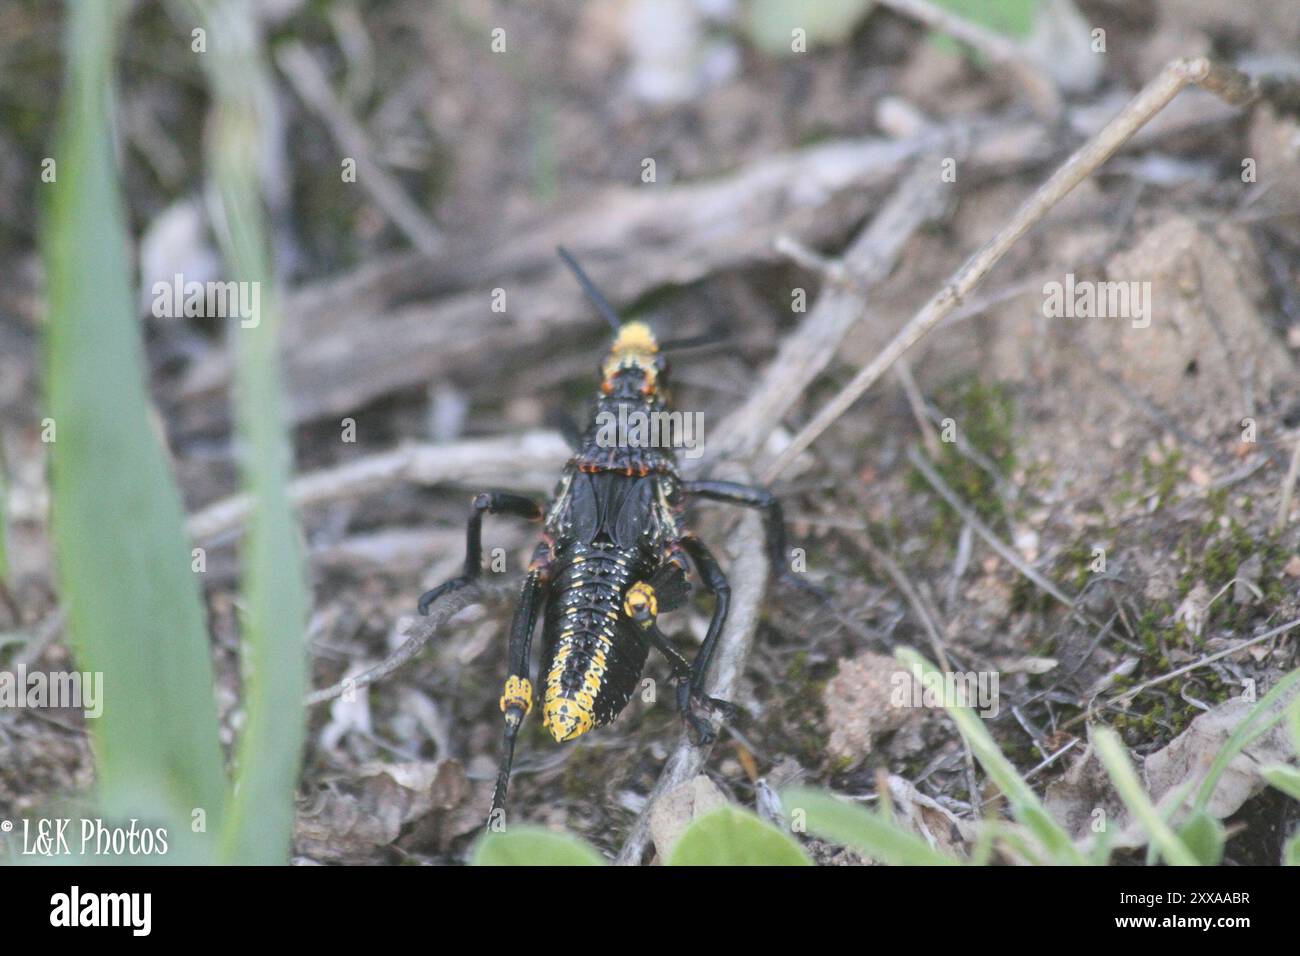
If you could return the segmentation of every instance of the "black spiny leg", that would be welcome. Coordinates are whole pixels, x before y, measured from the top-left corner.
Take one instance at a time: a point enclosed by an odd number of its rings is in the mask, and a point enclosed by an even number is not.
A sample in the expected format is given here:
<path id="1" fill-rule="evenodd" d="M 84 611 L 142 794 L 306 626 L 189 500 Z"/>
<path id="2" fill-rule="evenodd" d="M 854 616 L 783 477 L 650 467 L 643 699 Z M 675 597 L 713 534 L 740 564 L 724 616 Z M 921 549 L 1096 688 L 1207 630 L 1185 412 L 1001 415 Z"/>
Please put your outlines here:
<path id="1" fill-rule="evenodd" d="M 706 589 L 715 597 L 715 605 L 705 638 L 691 666 L 689 680 L 678 685 L 678 700 L 679 708 L 691 729 L 697 745 L 709 743 L 714 737 L 712 728 L 695 714 L 691 705 L 695 700 L 710 706 L 720 706 L 734 710 L 730 704 L 707 697 L 702 690 L 718 641 L 729 611 L 731 589 L 726 577 L 716 559 L 706 546 L 695 537 L 687 535 L 680 542 L 694 562 Z"/>
<path id="2" fill-rule="evenodd" d="M 806 581 L 791 570 L 786 552 L 786 540 L 783 513 L 779 500 L 767 489 L 728 481 L 701 480 L 682 483 L 683 492 L 707 499 L 761 509 L 764 513 L 766 546 L 773 575 L 792 586 L 826 602 L 827 596 L 821 589 Z"/>
<path id="3" fill-rule="evenodd" d="M 650 643 L 665 656 L 672 668 L 676 681 L 678 707 L 696 744 L 708 743 L 714 739 L 713 727 L 693 712 L 691 704 L 695 701 L 721 713 L 725 720 L 733 719 L 737 709 L 729 702 L 705 696 L 701 686 L 703 670 L 698 681 L 690 664 L 656 625 L 659 610 L 671 609 L 661 600 L 662 596 L 650 582 L 638 582 L 629 591 L 625 599 L 625 610 L 631 619 L 647 637 Z M 715 621 L 720 609 L 723 620 L 726 615 L 725 599 L 715 610 Z M 722 584 L 724 591 L 730 593 L 724 577 Z M 663 577 L 657 572 L 655 579 Z"/>
<path id="4" fill-rule="evenodd" d="M 668 659 L 677 679 L 677 704 L 692 733 L 696 744 L 708 743 L 715 738 L 712 727 L 692 710 L 692 702 L 701 704 L 718 713 L 727 721 L 734 720 L 738 712 L 736 706 L 727 701 L 703 695 L 702 689 L 693 683 L 691 665 L 676 649 L 653 621 L 646 632 L 651 644 Z"/>
<path id="5" fill-rule="evenodd" d="M 533 688 L 526 676 L 532 637 L 540 606 L 545 598 L 549 579 L 550 547 L 546 543 L 539 545 L 523 585 L 520 601 L 513 618 L 508 653 L 509 674 L 505 682 L 500 702 L 505 722 L 500 766 L 487 825 L 487 829 L 497 829 L 504 824 L 504 805 L 508 787 L 516 738 L 523 721 L 533 707 Z"/>
<path id="6" fill-rule="evenodd" d="M 521 495 L 505 492 L 488 492 L 479 494 L 473 499 L 467 526 L 467 550 L 463 574 L 447 581 L 422 595 L 417 603 L 420 615 L 426 615 L 431 604 L 444 595 L 469 585 L 480 576 L 482 559 L 481 528 L 484 512 L 510 514 L 532 520 L 542 517 L 542 508 L 530 498 Z"/>

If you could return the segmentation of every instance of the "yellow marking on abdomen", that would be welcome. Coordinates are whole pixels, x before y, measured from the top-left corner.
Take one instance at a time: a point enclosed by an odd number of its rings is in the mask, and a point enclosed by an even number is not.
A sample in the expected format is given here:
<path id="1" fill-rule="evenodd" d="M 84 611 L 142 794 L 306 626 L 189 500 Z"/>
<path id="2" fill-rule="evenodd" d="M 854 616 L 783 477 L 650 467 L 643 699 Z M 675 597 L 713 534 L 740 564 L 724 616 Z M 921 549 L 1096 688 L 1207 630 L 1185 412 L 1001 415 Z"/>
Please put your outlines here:
<path id="1" fill-rule="evenodd" d="M 564 663 L 572 653 L 572 644 L 566 642 L 566 635 L 557 649 L 547 679 L 543 710 L 543 726 L 548 729 L 557 742 L 569 741 L 589 731 L 595 725 L 594 704 L 603 684 L 603 678 L 607 665 L 607 652 L 612 646 L 606 637 L 598 637 L 599 646 L 594 650 L 582 677 L 580 688 L 567 694 L 563 690 Z"/>

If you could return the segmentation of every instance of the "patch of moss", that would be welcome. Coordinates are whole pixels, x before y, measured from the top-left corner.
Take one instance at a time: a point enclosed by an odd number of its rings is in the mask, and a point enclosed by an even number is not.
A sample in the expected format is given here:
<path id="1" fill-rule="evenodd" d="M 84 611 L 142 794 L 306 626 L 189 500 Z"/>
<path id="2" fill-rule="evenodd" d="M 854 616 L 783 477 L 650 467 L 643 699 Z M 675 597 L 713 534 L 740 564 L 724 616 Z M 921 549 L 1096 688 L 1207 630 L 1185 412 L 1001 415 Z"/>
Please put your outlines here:
<path id="1" fill-rule="evenodd" d="M 783 750 L 791 754 L 805 767 L 819 766 L 826 760 L 829 749 L 829 736 L 823 698 L 824 687 L 835 669 L 835 664 L 810 664 L 807 653 L 800 651 L 794 655 L 779 688 L 780 695 L 774 702 L 778 705 L 770 708 L 763 727 L 764 735 L 779 741 Z"/>
<path id="2" fill-rule="evenodd" d="M 996 528 L 1005 524 L 1001 499 L 997 492 L 997 477 L 1007 478 L 1016 465 L 1015 436 L 1015 401 L 1010 386 L 1000 382 L 986 383 L 968 376 L 940 393 L 940 406 L 950 410 L 957 436 L 987 460 L 998 477 L 959 451 L 956 441 L 942 441 L 940 459 L 935 463 L 937 471 L 952 490 L 984 520 Z M 937 540 L 952 542 L 961 520 L 947 503 L 939 500 L 931 532 Z M 908 476 L 909 489 L 934 493 L 918 470 L 912 469 Z"/>
<path id="3" fill-rule="evenodd" d="M 1150 458 L 1144 457 L 1141 463 L 1141 477 L 1142 483 L 1156 499 L 1158 509 L 1177 503 L 1179 499 L 1176 490 L 1179 483 L 1186 479 L 1188 471 L 1183 463 L 1181 449 L 1173 448 L 1158 462 L 1153 462 Z"/>
<path id="4" fill-rule="evenodd" d="M 1045 614 L 1060 606 L 1054 598 L 1022 575 L 1017 574 L 1012 585 L 1012 591 L 1009 601 L 1010 612 L 1018 615 L 1027 614 Z"/>
<path id="5" fill-rule="evenodd" d="M 1241 565 L 1258 553 L 1261 560 L 1261 569 L 1256 583 L 1263 594 L 1262 600 L 1249 604 L 1235 604 L 1227 593 L 1219 597 L 1209 611 L 1205 624 L 1241 629 L 1247 627 L 1262 609 L 1276 606 L 1286 599 L 1282 568 L 1290 556 L 1275 530 L 1258 537 L 1234 518 L 1224 529 L 1218 517 L 1204 524 L 1201 533 L 1209 538 L 1197 558 L 1191 556 L 1194 546 L 1185 541 L 1180 545 L 1179 554 L 1186 567 L 1178 581 L 1179 596 L 1185 597 L 1197 583 L 1203 582 L 1213 597 L 1233 582 Z"/>
<path id="6" fill-rule="evenodd" d="M 1094 573 L 1093 565 L 1096 560 L 1094 552 L 1098 538 L 1095 532 L 1089 539 L 1080 541 L 1058 558 L 1053 575 L 1056 580 L 1066 582 L 1071 592 L 1077 594 L 1085 588 Z"/>

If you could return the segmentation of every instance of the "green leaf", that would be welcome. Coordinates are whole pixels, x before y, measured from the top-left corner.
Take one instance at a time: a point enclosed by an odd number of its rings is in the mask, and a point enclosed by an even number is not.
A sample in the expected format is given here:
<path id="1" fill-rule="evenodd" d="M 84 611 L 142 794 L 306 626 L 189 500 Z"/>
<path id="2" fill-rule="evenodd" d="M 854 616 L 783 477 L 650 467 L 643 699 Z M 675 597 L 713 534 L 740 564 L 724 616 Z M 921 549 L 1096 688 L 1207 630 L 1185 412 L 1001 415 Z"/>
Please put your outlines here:
<path id="1" fill-rule="evenodd" d="M 1026 39 L 1031 32 L 1039 0 L 934 0 L 937 4 L 969 22 L 1014 39 Z M 936 48 L 948 53 L 962 53 L 979 66 L 987 66 L 988 58 L 982 53 L 958 41 L 946 33 L 936 31 L 931 34 L 931 41 Z"/>
<path id="2" fill-rule="evenodd" d="M 55 182 L 43 185 L 48 201 L 43 250 L 49 287 L 49 319 L 46 329 L 46 401 L 55 430 L 51 451 L 52 517 L 62 604 L 79 668 L 103 674 L 104 714 L 88 723 L 96 758 L 100 799 L 105 815 L 168 825 L 176 844 L 175 859 L 198 849 L 191 835 L 191 811 L 201 809 L 210 828 L 221 823 L 226 796 L 214 698 L 209 644 L 199 589 L 184 531 L 181 501 L 151 419 L 125 217 L 118 183 L 109 113 L 113 87 L 112 62 L 119 5 L 105 2 L 68 4 L 68 73 L 64 88 Z"/>
<path id="3" fill-rule="evenodd" d="M 1300 832 L 1290 838 L 1285 846 L 1283 856 L 1284 865 L 1289 866 L 1300 866 Z"/>
<path id="4" fill-rule="evenodd" d="M 960 865 L 960 859 L 932 848 L 926 841 L 873 811 L 848 803 L 824 792 L 805 789 L 794 789 L 783 794 L 782 799 L 792 818 L 801 812 L 806 814 L 806 824 L 809 831 L 828 841 L 851 848 L 874 860 L 893 865 Z"/>
<path id="5" fill-rule="evenodd" d="M 945 8 L 964 19 L 1006 36 L 1020 38 L 1027 37 L 1032 29 L 1038 0 L 936 0 L 937 5 Z"/>
<path id="6" fill-rule="evenodd" d="M 557 833 L 540 828 L 520 825 L 511 827 L 508 831 L 487 834 L 478 841 L 472 854 L 471 863 L 477 866 L 603 866 L 604 860 L 590 845 L 573 836 Z"/>
<path id="7" fill-rule="evenodd" d="M 768 54 L 789 56 L 795 52 L 792 47 L 793 29 L 804 29 L 807 48 L 821 44 L 832 44 L 847 39 L 874 5 L 874 0 L 751 0 L 745 25 L 750 41 L 759 49 Z"/>
<path id="8" fill-rule="evenodd" d="M 1300 800 L 1300 769 L 1284 764 L 1277 764 L 1261 768 L 1261 774 L 1268 783 L 1294 799 Z"/>
<path id="9" fill-rule="evenodd" d="M 945 701 L 945 709 L 969 745 L 974 756 L 1010 802 L 1015 817 L 1030 830 L 1058 862 L 1075 865 L 1085 862 L 1064 830 L 1051 818 L 1033 791 L 1003 754 L 974 710 Z M 919 654 L 910 648 L 900 648 L 894 656 L 913 669 L 914 675 L 939 675 L 939 671 Z"/>
<path id="10" fill-rule="evenodd" d="M 256 10 L 248 0 L 209 0 L 198 5 L 211 45 L 202 60 L 215 98 L 208 157 L 222 212 L 218 237 L 234 279 L 259 292 L 260 306 L 257 316 L 232 318 L 227 331 L 238 357 L 235 380 L 237 437 L 244 452 L 243 482 L 254 503 L 242 554 L 245 615 L 243 619 L 246 723 L 239 747 L 236 791 L 222 844 L 227 860 L 250 864 L 285 863 L 290 848 L 294 818 L 294 794 L 299 775 L 306 722 L 301 701 L 307 684 L 305 633 L 309 604 L 300 540 L 289 493 L 292 459 L 278 365 L 279 306 L 259 174 L 263 137 L 276 91 L 265 60 Z"/>
<path id="11" fill-rule="evenodd" d="M 786 834 L 747 811 L 728 806 L 711 811 L 690 824 L 671 851 L 668 863 L 674 866 L 808 866 L 812 864 L 798 843 Z"/>
<path id="12" fill-rule="evenodd" d="M 1202 811 L 1193 814 L 1178 830 L 1178 837 L 1182 842 L 1194 855 L 1198 863 L 1205 866 L 1218 866 L 1222 861 L 1225 842 L 1225 829 L 1220 821 L 1208 813 Z"/>
<path id="13" fill-rule="evenodd" d="M 1131 812 L 1145 827 L 1152 841 L 1168 862 L 1175 865 L 1192 866 L 1198 865 L 1198 859 L 1170 828 L 1150 801 L 1141 784 L 1118 734 L 1108 727 L 1097 727 L 1093 732 L 1093 742 L 1100 758 L 1122 800 Z"/>

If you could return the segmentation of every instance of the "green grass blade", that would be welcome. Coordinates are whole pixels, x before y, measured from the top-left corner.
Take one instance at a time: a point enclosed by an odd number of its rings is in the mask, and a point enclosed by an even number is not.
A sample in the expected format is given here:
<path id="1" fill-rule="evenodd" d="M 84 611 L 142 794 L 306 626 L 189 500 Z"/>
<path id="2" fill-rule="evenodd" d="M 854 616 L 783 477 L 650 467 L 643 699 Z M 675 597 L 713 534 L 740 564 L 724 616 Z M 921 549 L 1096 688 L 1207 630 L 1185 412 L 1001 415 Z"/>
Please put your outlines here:
<path id="1" fill-rule="evenodd" d="M 202 809 L 209 828 L 221 823 L 226 793 L 213 692 L 211 659 L 199 586 L 191 567 L 180 499 L 149 417 L 140 326 L 137 320 L 127 231 L 109 124 L 117 4 L 101 0 L 68 5 L 68 73 L 62 105 L 56 181 L 43 187 L 49 191 L 43 249 L 49 285 L 49 320 L 46 332 L 46 400 L 56 428 L 51 457 L 53 535 L 69 636 L 80 668 L 103 673 L 104 714 L 89 722 L 104 812 L 121 817 L 168 815 L 179 856 L 195 848 L 189 838 L 192 809 Z"/>
<path id="2" fill-rule="evenodd" d="M 1216 756 L 1197 795 L 1194 811 L 1202 811 L 1206 809 L 1223 774 L 1232 760 L 1251 742 L 1271 728 L 1288 715 L 1291 707 L 1300 707 L 1300 698 L 1289 704 L 1282 702 L 1300 682 L 1300 667 L 1284 676 L 1257 704 L 1229 738 Z"/>
<path id="3" fill-rule="evenodd" d="M 1161 807 L 1157 808 L 1166 824 L 1172 826 L 1174 819 L 1187 804 L 1189 796 L 1198 783 L 1194 777 L 1190 777 L 1161 797 Z M 1158 863 L 1158 851 L 1154 844 L 1148 844 L 1146 859 L 1146 865 L 1152 866 Z M 1187 815 L 1187 822 L 1209 814 L 1194 810 Z M 1179 833 L 1180 839 L 1184 839 L 1180 828 Z M 1192 846 L 1194 853 L 1197 847 Z"/>
<path id="4" fill-rule="evenodd" d="M 1199 865 L 1196 856 L 1174 833 L 1148 798 L 1118 735 L 1109 727 L 1097 727 L 1093 732 L 1093 741 L 1100 759 L 1122 800 L 1131 812 L 1146 828 L 1151 839 L 1169 863 L 1184 866 Z"/>
<path id="5" fill-rule="evenodd" d="M 960 859 L 932 848 L 926 841 L 873 811 L 847 803 L 827 793 L 800 788 L 788 791 L 782 795 L 782 802 L 792 817 L 801 811 L 806 815 L 806 824 L 809 831 L 828 841 L 851 848 L 875 860 L 892 865 L 907 866 L 961 865 Z"/>
<path id="6" fill-rule="evenodd" d="M 1034 792 L 1003 754 L 974 711 L 945 701 L 945 709 L 969 745 L 976 759 L 1006 796 L 1017 819 L 1029 828 L 1058 862 L 1077 865 L 1085 862 L 1064 830 L 1051 818 Z M 914 674 L 939 674 L 936 668 L 915 651 L 908 648 L 899 648 L 895 657 L 912 668 Z"/>
<path id="7" fill-rule="evenodd" d="M 1263 767 L 1261 773 L 1265 780 L 1272 786 L 1296 800 L 1300 800 L 1300 769 L 1287 765 L 1280 764 Z"/>
<path id="8" fill-rule="evenodd" d="M 208 52 L 202 56 L 216 103 L 209 152 L 210 173 L 216 185 L 224 230 L 218 230 L 223 252 L 234 279 L 259 290 L 260 310 L 256 320 L 232 320 L 227 331 L 238 357 L 236 379 L 236 428 L 244 454 L 243 478 L 254 504 L 243 553 L 245 707 L 248 717 L 238 752 L 236 791 L 222 846 L 229 860 L 245 863 L 278 863 L 286 861 L 292 837 L 295 793 L 306 725 L 301 701 L 306 687 L 305 627 L 309 604 L 299 537 L 288 490 L 292 464 L 278 364 L 279 309 L 258 171 L 264 112 L 273 94 L 253 6 L 245 0 L 215 0 L 198 4 L 208 37 Z"/>
<path id="9" fill-rule="evenodd" d="M 8 517 L 6 476 L 3 449 L 0 447 L 0 586 L 6 581 L 8 576 L 7 541 Z"/>
<path id="10" fill-rule="evenodd" d="M 1300 756 L 1300 697 L 1292 703 L 1290 710 L 1290 723 L 1293 746 L 1298 756 Z"/>

